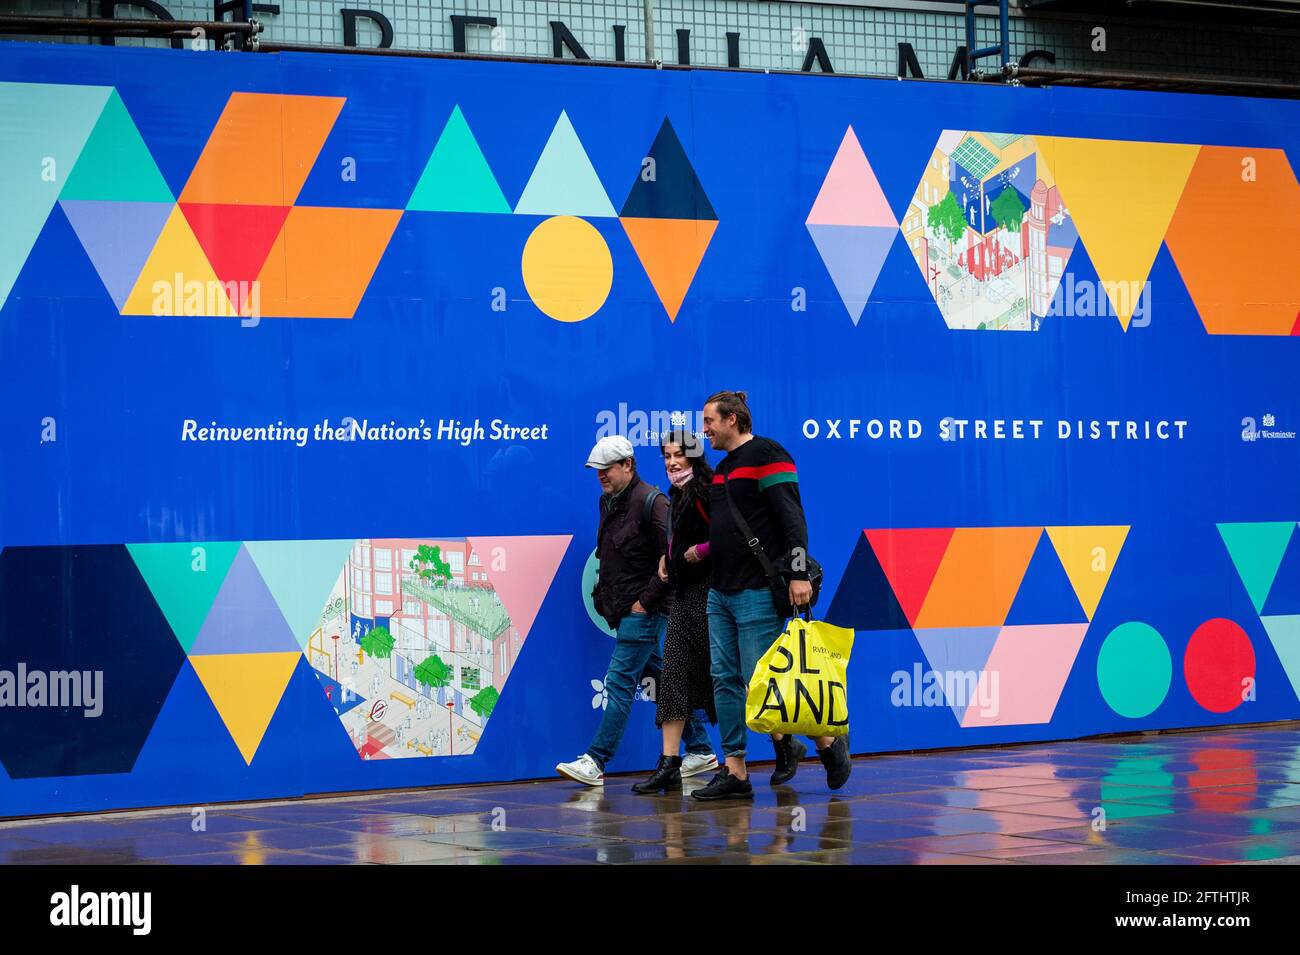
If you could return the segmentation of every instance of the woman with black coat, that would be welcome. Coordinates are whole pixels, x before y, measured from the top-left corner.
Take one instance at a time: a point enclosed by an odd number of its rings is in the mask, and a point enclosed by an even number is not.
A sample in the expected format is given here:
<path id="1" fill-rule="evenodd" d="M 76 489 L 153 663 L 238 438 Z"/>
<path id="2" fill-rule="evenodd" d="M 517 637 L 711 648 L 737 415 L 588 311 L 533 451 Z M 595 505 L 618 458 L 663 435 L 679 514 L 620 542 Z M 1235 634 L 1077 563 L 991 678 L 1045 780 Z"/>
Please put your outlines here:
<path id="1" fill-rule="evenodd" d="M 656 722 L 663 734 L 663 753 L 652 777 L 632 787 L 638 793 L 651 793 L 681 788 L 682 760 L 679 751 L 685 722 L 698 710 L 704 710 L 710 723 L 717 723 L 710 671 L 709 633 L 706 609 L 710 580 L 708 557 L 710 529 L 709 493 L 714 473 L 704 456 L 702 444 L 692 432 L 681 430 L 666 434 L 661 445 L 670 488 L 668 550 L 660 565 L 660 579 L 668 584 L 672 599 L 664 645 L 662 674 L 656 692 Z"/>

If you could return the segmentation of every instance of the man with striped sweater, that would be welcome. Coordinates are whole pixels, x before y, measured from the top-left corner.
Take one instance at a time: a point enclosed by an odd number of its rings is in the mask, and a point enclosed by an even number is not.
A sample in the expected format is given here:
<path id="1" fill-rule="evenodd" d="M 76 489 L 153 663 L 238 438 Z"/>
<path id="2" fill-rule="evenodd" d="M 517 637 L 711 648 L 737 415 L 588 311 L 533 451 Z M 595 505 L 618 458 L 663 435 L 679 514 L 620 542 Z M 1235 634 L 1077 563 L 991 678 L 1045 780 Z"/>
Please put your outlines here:
<path id="1" fill-rule="evenodd" d="M 703 426 L 712 448 L 728 452 L 716 469 L 711 495 L 710 559 L 713 567 L 707 607 L 714 693 L 726 764 L 707 786 L 692 793 L 699 800 L 746 799 L 754 796 L 746 765 L 745 702 L 748 682 L 761 656 L 784 630 L 785 621 L 776 608 L 768 577 L 731 512 L 733 503 L 773 564 L 790 555 L 804 558 L 791 564 L 806 567 L 807 531 L 794 460 L 777 441 L 754 435 L 745 392 L 723 391 L 710 397 L 703 408 Z M 823 737 L 815 740 L 832 791 L 842 787 L 852 771 L 845 737 Z M 792 779 L 807 748 L 796 738 L 773 734 L 777 762 L 770 784 L 782 785 Z M 813 592 L 805 571 L 790 573 L 789 598 L 793 607 L 807 606 Z"/>

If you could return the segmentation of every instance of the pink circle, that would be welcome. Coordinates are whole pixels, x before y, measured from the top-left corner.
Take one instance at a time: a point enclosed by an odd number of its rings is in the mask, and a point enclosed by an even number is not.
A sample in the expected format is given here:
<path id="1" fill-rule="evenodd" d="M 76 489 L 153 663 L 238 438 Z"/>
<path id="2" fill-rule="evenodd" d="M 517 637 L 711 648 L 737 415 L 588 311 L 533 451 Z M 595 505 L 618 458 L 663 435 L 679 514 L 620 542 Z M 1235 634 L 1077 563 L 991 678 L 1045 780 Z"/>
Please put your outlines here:
<path id="1" fill-rule="evenodd" d="M 1233 621 L 1215 617 L 1201 624 L 1191 636 L 1184 657 L 1184 674 L 1189 691 L 1198 704 L 1212 713 L 1227 713 L 1239 706 L 1247 694 L 1247 680 L 1254 681 L 1256 662 L 1252 643 L 1243 629 Z"/>

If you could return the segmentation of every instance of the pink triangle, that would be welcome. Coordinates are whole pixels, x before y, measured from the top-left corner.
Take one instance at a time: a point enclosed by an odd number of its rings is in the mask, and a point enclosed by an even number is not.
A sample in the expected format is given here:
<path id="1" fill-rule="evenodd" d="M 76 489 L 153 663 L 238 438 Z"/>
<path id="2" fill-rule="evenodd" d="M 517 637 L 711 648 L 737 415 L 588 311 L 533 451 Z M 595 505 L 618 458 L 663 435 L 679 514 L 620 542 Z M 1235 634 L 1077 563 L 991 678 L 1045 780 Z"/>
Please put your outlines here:
<path id="1" fill-rule="evenodd" d="M 995 704 L 985 709 L 978 702 L 966 707 L 962 727 L 1045 724 L 1051 722 L 1055 709 L 1069 676 L 1089 625 L 1085 623 L 1003 626 L 984 667 Z M 994 673 L 998 682 L 992 683 Z"/>
<path id="2" fill-rule="evenodd" d="M 806 222 L 807 225 L 886 226 L 896 228 L 898 224 L 874 173 L 853 130 L 850 126 L 846 132 Z"/>
<path id="3" fill-rule="evenodd" d="M 469 542 L 487 572 L 489 580 L 510 617 L 512 625 L 519 631 L 520 639 L 526 638 L 572 538 L 568 535 L 524 537 L 485 537 L 469 538 Z"/>

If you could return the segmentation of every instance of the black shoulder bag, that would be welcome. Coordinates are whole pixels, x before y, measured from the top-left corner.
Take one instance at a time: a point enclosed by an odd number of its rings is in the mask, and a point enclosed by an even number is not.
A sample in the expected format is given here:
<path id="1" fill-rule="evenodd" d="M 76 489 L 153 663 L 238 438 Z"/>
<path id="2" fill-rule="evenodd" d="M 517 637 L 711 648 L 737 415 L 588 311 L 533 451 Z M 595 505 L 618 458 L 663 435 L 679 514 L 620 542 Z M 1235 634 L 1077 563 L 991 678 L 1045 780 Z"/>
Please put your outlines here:
<path id="1" fill-rule="evenodd" d="M 734 502 L 729 487 L 729 480 L 723 479 L 724 491 L 733 520 L 741 532 L 751 552 L 758 561 L 768 579 L 777 612 L 783 617 L 789 618 L 795 614 L 795 608 L 790 604 L 789 591 L 793 559 L 789 554 L 782 556 L 774 566 Z M 808 580 L 812 588 L 810 600 L 802 612 L 808 613 L 818 600 L 823 574 L 822 566 L 810 556 L 806 556 Z"/>

